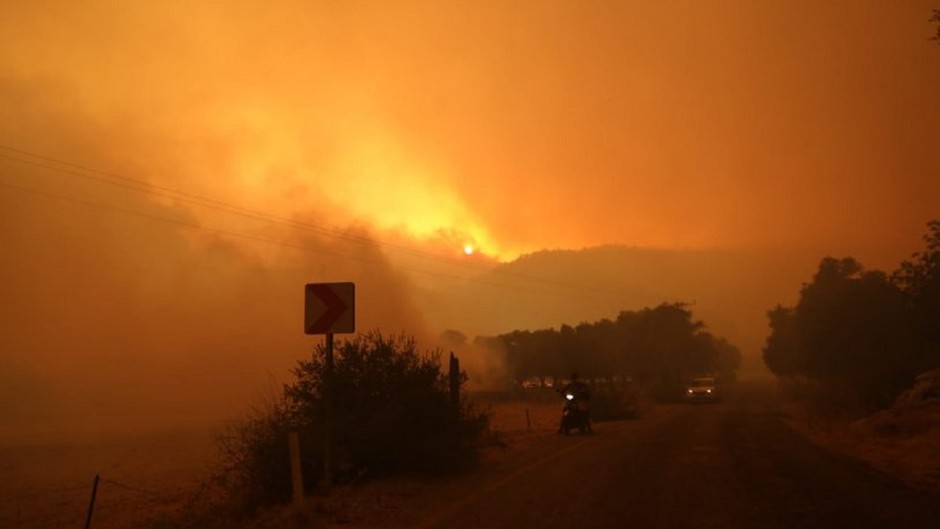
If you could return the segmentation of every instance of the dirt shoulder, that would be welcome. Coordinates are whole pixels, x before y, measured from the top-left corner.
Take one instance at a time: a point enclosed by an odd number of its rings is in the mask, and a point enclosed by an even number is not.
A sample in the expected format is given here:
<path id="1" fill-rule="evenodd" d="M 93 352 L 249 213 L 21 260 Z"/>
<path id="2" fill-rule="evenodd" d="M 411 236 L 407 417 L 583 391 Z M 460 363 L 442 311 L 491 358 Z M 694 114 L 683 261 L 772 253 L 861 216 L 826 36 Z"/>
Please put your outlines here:
<path id="1" fill-rule="evenodd" d="M 919 406 L 886 410 L 867 418 L 853 421 L 821 421 L 810 417 L 793 405 L 784 405 L 788 424 L 813 442 L 829 450 L 859 459 L 915 488 L 940 491 L 940 401 Z"/>

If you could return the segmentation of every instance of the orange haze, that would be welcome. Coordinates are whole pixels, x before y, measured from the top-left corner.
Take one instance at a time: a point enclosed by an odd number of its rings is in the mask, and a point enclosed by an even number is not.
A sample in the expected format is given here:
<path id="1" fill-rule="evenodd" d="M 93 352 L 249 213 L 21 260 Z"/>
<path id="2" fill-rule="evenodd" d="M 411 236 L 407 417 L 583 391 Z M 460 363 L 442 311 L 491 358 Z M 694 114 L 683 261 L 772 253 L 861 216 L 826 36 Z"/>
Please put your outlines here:
<path id="1" fill-rule="evenodd" d="M 691 269 L 688 278 L 722 278 L 749 301 L 731 307 L 727 290 L 647 284 L 642 295 L 623 297 L 622 310 L 660 298 L 692 300 L 718 319 L 712 330 L 737 342 L 755 359 L 765 332 L 763 311 L 779 302 L 790 303 L 823 255 L 853 255 L 871 268 L 891 269 L 920 246 L 927 220 L 940 217 L 940 98 L 940 46 L 929 40 L 932 0 L 846 4 L 802 0 L 779 5 L 749 1 L 576 2 L 523 0 L 516 2 L 4 2 L 0 10 L 0 436 L 84 428 L 88 431 L 202 423 L 248 407 L 317 342 L 301 334 L 302 284 L 317 281 L 357 281 L 359 328 L 416 334 L 431 347 L 445 326 L 472 335 L 614 315 L 618 304 L 583 306 L 584 314 L 549 312 L 540 320 L 479 308 L 494 299 L 442 295 L 504 263 L 538 250 L 620 245 L 661 251 L 750 255 L 763 269 Z"/>

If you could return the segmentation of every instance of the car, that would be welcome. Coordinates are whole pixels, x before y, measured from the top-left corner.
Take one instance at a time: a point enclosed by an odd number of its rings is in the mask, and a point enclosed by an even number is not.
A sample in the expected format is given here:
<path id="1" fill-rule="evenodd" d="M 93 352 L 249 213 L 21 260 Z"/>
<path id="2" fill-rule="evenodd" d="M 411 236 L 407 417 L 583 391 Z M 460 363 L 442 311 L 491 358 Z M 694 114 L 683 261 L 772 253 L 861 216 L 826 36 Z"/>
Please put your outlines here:
<path id="1" fill-rule="evenodd" d="M 521 382 L 522 388 L 527 389 L 538 388 L 542 387 L 542 381 L 540 377 L 529 377 L 525 379 Z"/>
<path id="2" fill-rule="evenodd" d="M 716 383 L 716 379 L 711 377 L 703 377 L 701 378 L 696 378 L 690 381 L 686 388 L 685 395 L 685 400 L 689 402 L 717 402 L 721 400 L 721 396 Z"/>

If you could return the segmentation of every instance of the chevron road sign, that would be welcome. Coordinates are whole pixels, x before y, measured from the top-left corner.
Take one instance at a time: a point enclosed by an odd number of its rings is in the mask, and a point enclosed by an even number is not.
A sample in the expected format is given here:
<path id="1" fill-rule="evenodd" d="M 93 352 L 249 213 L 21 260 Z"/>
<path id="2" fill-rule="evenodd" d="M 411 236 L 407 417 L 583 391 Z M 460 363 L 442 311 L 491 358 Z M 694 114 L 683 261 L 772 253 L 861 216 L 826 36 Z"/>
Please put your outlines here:
<path id="1" fill-rule="evenodd" d="M 355 332 L 355 284 L 351 282 L 343 282 L 341 283 L 322 283 L 306 284 L 305 289 L 305 317 L 304 328 L 306 334 L 339 334 Z"/>

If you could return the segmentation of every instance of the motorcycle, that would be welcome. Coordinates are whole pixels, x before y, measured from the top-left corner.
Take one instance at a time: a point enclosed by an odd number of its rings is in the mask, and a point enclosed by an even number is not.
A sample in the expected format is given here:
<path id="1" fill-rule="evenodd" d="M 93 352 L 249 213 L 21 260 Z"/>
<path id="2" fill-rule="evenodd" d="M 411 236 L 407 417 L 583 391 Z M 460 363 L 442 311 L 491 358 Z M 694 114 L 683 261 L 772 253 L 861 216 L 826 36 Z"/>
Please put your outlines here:
<path id="1" fill-rule="evenodd" d="M 561 431 L 564 435 L 569 435 L 572 429 L 577 429 L 582 433 L 586 433 L 591 431 L 591 427 L 589 415 L 589 409 L 585 400 L 576 398 L 574 394 L 569 392 L 564 393 L 565 401 L 562 412 Z"/>

